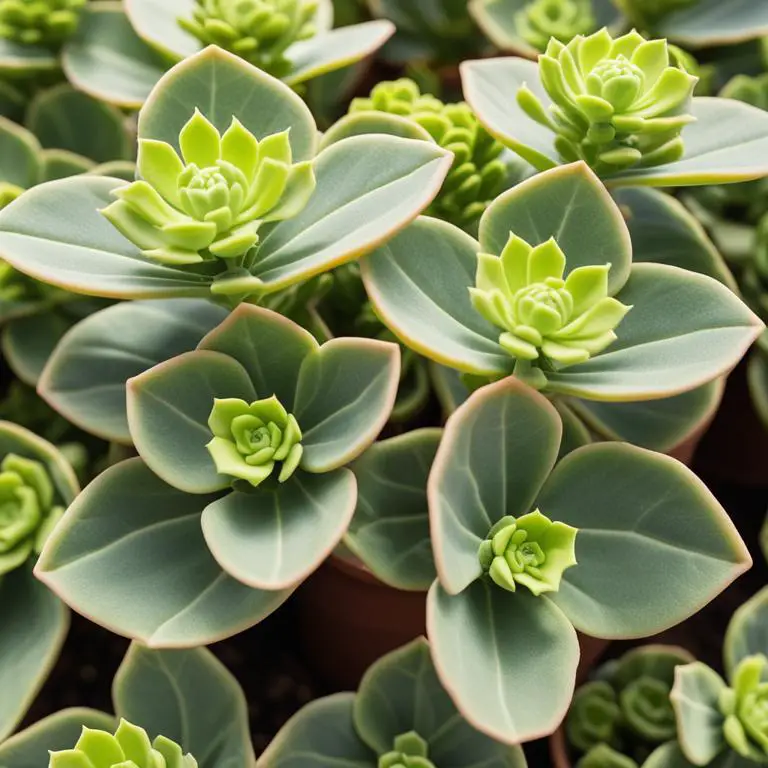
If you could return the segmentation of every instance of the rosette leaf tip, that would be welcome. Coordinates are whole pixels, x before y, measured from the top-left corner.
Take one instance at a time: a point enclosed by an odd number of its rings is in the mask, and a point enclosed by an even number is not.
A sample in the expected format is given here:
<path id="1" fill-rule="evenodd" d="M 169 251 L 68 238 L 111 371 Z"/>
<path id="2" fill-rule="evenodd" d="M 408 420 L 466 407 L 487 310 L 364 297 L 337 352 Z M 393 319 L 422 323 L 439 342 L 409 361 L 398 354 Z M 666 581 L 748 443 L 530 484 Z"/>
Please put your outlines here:
<path id="1" fill-rule="evenodd" d="M 498 343 L 521 363 L 537 363 L 536 376 L 526 375 L 539 388 L 547 383 L 545 371 L 556 365 L 563 367 L 585 362 L 605 349 L 617 339 L 615 330 L 631 307 L 608 295 L 609 264 L 578 267 L 565 276 L 566 256 L 553 238 L 535 247 L 511 232 L 509 239 L 500 256 L 484 253 L 479 254 L 475 287 L 469 287 L 472 304 L 489 322 L 502 329 Z"/>
<path id="2" fill-rule="evenodd" d="M 116 189 L 113 194 L 118 199 L 100 211 L 123 235 L 139 247 L 146 258 L 166 265 L 183 266 L 217 259 L 242 264 L 249 251 L 259 243 L 259 229 L 262 224 L 292 218 L 302 211 L 316 187 L 312 162 L 293 163 L 288 129 L 259 140 L 234 116 L 223 134 L 196 108 L 194 113 L 179 134 L 180 157 L 170 143 L 149 139 L 139 139 L 138 168 L 140 180 Z"/>
<path id="3" fill-rule="evenodd" d="M 271 475 L 279 462 L 278 482 L 282 483 L 288 480 L 297 469 L 303 455 L 302 434 L 294 415 L 287 412 L 275 395 L 252 403 L 234 398 L 216 399 L 207 424 L 214 436 L 206 446 L 220 474 L 244 481 L 256 488 Z"/>
<path id="4" fill-rule="evenodd" d="M 748 760 L 760 763 L 768 762 L 768 683 L 764 681 L 764 674 L 768 665 L 768 659 L 763 653 L 743 658 L 734 672 L 732 687 L 721 689 L 719 697 L 719 708 L 725 719 L 723 725 L 723 733 L 727 743 L 735 752 Z"/>
<path id="5" fill-rule="evenodd" d="M 428 757 L 429 744 L 415 731 L 411 731 L 395 737 L 392 750 L 380 756 L 378 760 L 378 768 L 436 768 Z"/>
<path id="6" fill-rule="evenodd" d="M 514 592 L 518 585 L 526 586 L 534 595 L 558 591 L 564 571 L 577 564 L 575 553 L 575 542 L 577 529 L 563 523 L 551 521 L 537 509 L 518 518 L 505 516 L 491 528 L 487 537 L 480 545 L 478 555 L 483 572 L 497 585 L 504 589 Z"/>

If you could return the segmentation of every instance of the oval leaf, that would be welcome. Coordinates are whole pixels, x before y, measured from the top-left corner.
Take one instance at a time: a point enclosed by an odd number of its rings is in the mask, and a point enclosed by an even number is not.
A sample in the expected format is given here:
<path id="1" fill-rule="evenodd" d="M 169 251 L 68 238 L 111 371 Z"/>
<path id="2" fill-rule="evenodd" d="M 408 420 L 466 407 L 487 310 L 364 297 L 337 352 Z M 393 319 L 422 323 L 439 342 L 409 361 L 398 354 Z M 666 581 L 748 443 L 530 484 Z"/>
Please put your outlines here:
<path id="1" fill-rule="evenodd" d="M 147 43 L 174 61 L 195 55 L 201 49 L 201 43 L 178 23 L 178 18 L 191 18 L 196 5 L 195 0 L 135 0 L 125 0 L 125 11 L 136 33 Z"/>
<path id="2" fill-rule="evenodd" d="M 2 350 L 7 362 L 18 378 L 31 386 L 36 385 L 48 360 L 59 342 L 71 325 L 71 319 L 51 309 L 43 313 L 16 319 L 5 327 L 2 334 Z"/>
<path id="3" fill-rule="evenodd" d="M 39 143 L 33 134 L 10 120 L 0 116 L 0 182 L 8 183 L 26 189 L 35 185 L 41 181 L 42 170 L 39 159 L 41 148 Z"/>
<path id="4" fill-rule="evenodd" d="M 765 3 L 752 0 L 731 0 L 726 4 L 716 0 L 700 0 L 695 7 L 679 9 L 663 16 L 656 31 L 658 36 L 667 37 L 687 47 L 696 48 L 714 45 L 727 45 L 758 38 L 768 34 L 768 7 Z"/>

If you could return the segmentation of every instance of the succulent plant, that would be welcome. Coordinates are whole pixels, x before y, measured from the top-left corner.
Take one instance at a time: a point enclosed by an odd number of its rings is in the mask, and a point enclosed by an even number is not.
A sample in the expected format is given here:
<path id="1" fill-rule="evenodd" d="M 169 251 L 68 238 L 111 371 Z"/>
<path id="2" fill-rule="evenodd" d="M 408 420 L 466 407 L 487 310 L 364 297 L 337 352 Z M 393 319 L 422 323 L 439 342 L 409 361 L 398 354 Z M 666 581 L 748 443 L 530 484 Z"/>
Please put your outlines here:
<path id="1" fill-rule="evenodd" d="M 725 718 L 723 731 L 727 744 L 742 757 L 755 762 L 768 762 L 768 683 L 764 682 L 763 676 L 768 664 L 768 659 L 765 655 L 759 654 L 742 659 L 735 671 L 731 687 L 721 691 L 719 699 L 720 711 Z"/>
<path id="2" fill-rule="evenodd" d="M 378 762 L 378 768 L 435 768 L 434 764 L 428 759 L 429 746 L 427 741 L 415 731 L 411 731 L 396 736 L 393 741 L 393 750 L 380 756 Z"/>
<path id="3" fill-rule="evenodd" d="M 4 39 L 23 45 L 57 48 L 74 33 L 78 25 L 81 12 L 86 4 L 86 0 L 0 0 L 0 39 Z"/>
<path id="4" fill-rule="evenodd" d="M 578 750 L 586 753 L 598 744 L 616 744 L 621 718 L 621 712 L 614 689 L 608 682 L 597 680 L 585 684 L 576 691 L 565 722 L 565 731 L 569 743 Z"/>
<path id="5" fill-rule="evenodd" d="M 592 9 L 591 0 L 533 0 L 516 13 L 516 29 L 524 40 L 538 50 L 545 50 L 552 38 L 563 43 L 568 43 L 576 36 L 589 34 L 595 28 L 595 19 Z"/>

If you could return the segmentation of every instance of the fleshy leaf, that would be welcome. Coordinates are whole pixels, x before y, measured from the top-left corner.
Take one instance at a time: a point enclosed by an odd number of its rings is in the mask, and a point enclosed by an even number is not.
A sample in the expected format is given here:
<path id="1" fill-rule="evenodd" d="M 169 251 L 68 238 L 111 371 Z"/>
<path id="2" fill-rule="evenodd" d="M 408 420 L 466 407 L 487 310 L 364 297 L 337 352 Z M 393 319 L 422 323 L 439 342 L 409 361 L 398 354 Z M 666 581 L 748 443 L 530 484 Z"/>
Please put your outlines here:
<path id="1" fill-rule="evenodd" d="M 768 645 L 768 588 L 764 588 L 740 606 L 733 615 L 728 626 L 724 641 L 723 653 L 727 678 L 732 679 L 738 665 L 744 658 L 765 652 Z"/>

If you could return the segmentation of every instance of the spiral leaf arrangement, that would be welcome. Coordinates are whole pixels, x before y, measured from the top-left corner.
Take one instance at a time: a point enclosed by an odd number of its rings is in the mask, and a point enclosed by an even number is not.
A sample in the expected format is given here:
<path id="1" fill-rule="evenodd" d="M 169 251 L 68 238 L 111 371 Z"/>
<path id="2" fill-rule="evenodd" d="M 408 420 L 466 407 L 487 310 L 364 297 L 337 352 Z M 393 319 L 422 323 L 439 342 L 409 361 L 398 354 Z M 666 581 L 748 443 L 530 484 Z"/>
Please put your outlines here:
<path id="1" fill-rule="evenodd" d="M 538 61 L 542 85 L 554 104 L 549 112 L 527 86 L 522 86 L 517 95 L 518 104 L 529 116 L 555 133 L 555 147 L 565 162 L 584 160 L 601 176 L 634 167 L 650 167 L 677 161 L 684 155 L 683 128 L 694 120 L 690 113 L 690 102 L 697 79 L 682 69 L 670 65 L 670 54 L 665 40 L 646 40 L 635 31 L 614 40 L 605 28 L 588 37 L 578 36 L 566 45 L 553 38 Z"/>
<path id="2" fill-rule="evenodd" d="M 670 686 L 663 681 L 649 676 L 642 676 L 631 682 L 620 692 L 619 697 L 622 713 L 628 727 L 640 737 L 650 742 L 661 743 L 674 738 L 676 733 L 676 726 L 674 713 L 670 700 Z"/>
<path id="3" fill-rule="evenodd" d="M 435 768 L 434 764 L 428 759 L 428 744 L 417 732 L 411 731 L 395 737 L 393 750 L 380 756 L 378 760 L 378 768 Z"/>
<path id="4" fill-rule="evenodd" d="M 453 165 L 438 196 L 426 213 L 464 227 L 476 222 L 491 202 L 503 191 L 507 170 L 500 157 L 504 147 L 482 127 L 466 103 L 446 104 L 430 94 L 422 94 L 417 84 L 410 79 L 404 78 L 396 81 L 379 83 L 372 91 L 369 97 L 354 99 L 349 110 L 351 114 L 370 111 L 381 112 L 409 118 L 426 130 L 438 145 L 454 153 Z"/>
<path id="5" fill-rule="evenodd" d="M 83 727 L 82 733 L 74 748 L 50 752 L 49 768 L 107 768 L 119 766 L 123 768 L 197 768 L 197 762 L 192 755 L 184 753 L 178 744 L 163 736 L 159 736 L 151 743 L 146 732 L 141 728 L 122 719 L 114 735 L 104 731 Z"/>
<path id="6" fill-rule="evenodd" d="M 589 34 L 596 24 L 590 0 L 535 0 L 516 13 L 515 19 L 516 25 L 522 38 L 538 50 L 545 50 L 551 38 L 567 43 L 576 36 Z"/>
<path id="7" fill-rule="evenodd" d="M 87 0 L 0 0 L 0 38 L 24 45 L 32 45 L 52 48 L 56 48 L 74 33 L 78 26 L 80 14 Z"/>
<path id="8" fill-rule="evenodd" d="M 278 477 L 280 484 L 289 479 L 299 465 L 303 451 L 301 444 L 302 433 L 294 416 L 288 413 L 275 396 L 249 404 L 239 399 L 216 399 L 208 423 L 214 438 L 207 446 L 219 473 L 243 480 L 256 488 L 272 474 L 277 462 L 282 463 Z"/>
<path id="9" fill-rule="evenodd" d="M 582 752 L 587 752 L 598 744 L 617 744 L 618 730 L 621 720 L 621 713 L 616 694 L 611 685 L 605 681 L 594 681 L 581 686 L 575 693 L 565 724 L 567 738 L 572 745 Z"/>
<path id="10" fill-rule="evenodd" d="M 284 52 L 295 42 L 313 37 L 317 33 L 314 21 L 318 6 L 317 0 L 197 0 L 192 18 L 180 17 L 177 22 L 205 45 L 213 44 L 237 54 L 275 77 L 284 77 L 291 71 L 291 65 Z"/>
<path id="11" fill-rule="evenodd" d="M 732 687 L 721 690 L 719 705 L 721 712 L 725 718 L 723 729 L 726 741 L 733 750 L 746 759 L 762 763 L 768 762 L 768 683 L 762 681 L 768 662 L 768 658 L 761 654 L 744 658 L 739 664 L 734 675 Z"/>
<path id="12" fill-rule="evenodd" d="M 9 452 L 0 463 L 0 576 L 22 565 L 33 552 L 39 553 L 50 531 L 63 514 L 63 507 L 54 504 L 54 488 L 45 466 L 39 462 Z"/>
<path id="13" fill-rule="evenodd" d="M 571 566 L 576 565 L 575 548 L 576 529 L 563 523 L 552 521 L 536 510 L 518 518 L 507 515 L 491 528 L 486 540 L 482 542 L 479 551 L 480 564 L 493 582 L 504 589 L 515 592 L 518 584 L 526 587 L 535 595 L 557 591 L 564 571 Z"/>
<path id="14" fill-rule="evenodd" d="M 217 258 L 228 260 L 239 259 L 258 243 L 260 225 L 291 218 L 304 208 L 316 185 L 311 162 L 293 163 L 288 131 L 268 136 L 259 141 L 235 117 L 223 136 L 198 110 L 181 130 L 179 140 L 183 161 L 171 145 L 158 140 L 140 139 L 138 167 L 142 179 L 117 189 L 114 194 L 118 199 L 102 210 L 102 214 L 126 237 L 137 245 L 145 257 L 167 265 L 189 265 Z"/>

